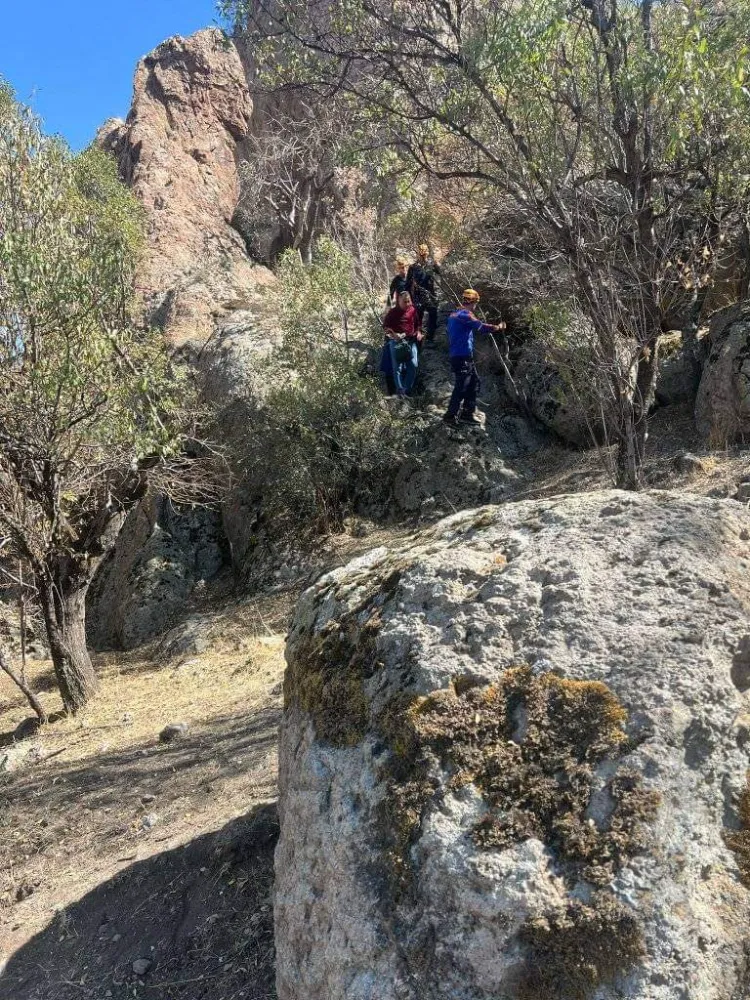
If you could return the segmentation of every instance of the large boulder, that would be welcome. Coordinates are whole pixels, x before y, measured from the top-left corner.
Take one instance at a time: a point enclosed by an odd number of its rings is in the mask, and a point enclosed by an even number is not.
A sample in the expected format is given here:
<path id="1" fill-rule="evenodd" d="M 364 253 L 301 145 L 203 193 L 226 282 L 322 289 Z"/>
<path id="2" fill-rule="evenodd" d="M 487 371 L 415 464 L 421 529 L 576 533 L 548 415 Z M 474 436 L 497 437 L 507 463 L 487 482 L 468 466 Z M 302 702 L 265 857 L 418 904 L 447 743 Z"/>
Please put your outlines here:
<path id="1" fill-rule="evenodd" d="M 219 511 L 206 507 L 177 509 L 167 497 L 155 497 L 133 510 L 126 521 L 115 548 L 100 569 L 89 593 L 87 623 L 89 642 L 96 648 L 134 648 L 164 633 L 180 616 L 198 585 L 211 580 L 228 566 L 230 555 Z"/>
<path id="2" fill-rule="evenodd" d="M 738 503 L 660 493 L 636 495 L 613 491 L 478 509 L 452 516 L 393 552 L 382 548 L 324 577 L 302 597 L 289 638 L 280 762 L 282 831 L 276 857 L 275 918 L 279 1000 L 740 1000 L 749 996 L 748 936 L 750 860 L 747 691 L 750 687 L 750 517 Z"/>
<path id="3" fill-rule="evenodd" d="M 110 120 L 100 130 L 97 142 L 116 157 L 122 175 L 144 206 L 147 220 L 147 251 L 139 282 L 148 315 L 161 325 L 173 344 L 202 344 L 238 310 L 262 320 L 268 315 L 267 297 L 275 281 L 271 272 L 249 260 L 243 239 L 230 224 L 240 198 L 239 149 L 249 133 L 252 107 L 244 69 L 234 42 L 217 29 L 206 29 L 186 38 L 177 36 L 166 41 L 139 62 L 135 75 L 133 101 L 126 121 Z M 242 320 L 252 333 L 256 324 Z"/>
<path id="4" fill-rule="evenodd" d="M 513 369 L 512 378 L 529 411 L 540 423 L 566 442 L 582 447 L 591 446 L 601 434 L 602 425 L 592 384 L 581 379 L 576 383 L 564 369 L 562 365 L 551 360 L 543 343 L 536 340 L 529 340 L 523 347 Z M 606 392 L 601 395 L 606 399 Z"/>
<path id="5" fill-rule="evenodd" d="M 684 344 L 682 333 L 678 331 L 670 331 L 661 338 L 659 344 L 659 360 L 655 390 L 655 401 L 660 406 L 676 405 L 695 401 L 701 371 L 694 362 Z"/>
<path id="6" fill-rule="evenodd" d="M 750 301 L 741 305 L 731 307 L 716 314 L 711 321 L 708 336 L 708 353 L 697 395 L 695 415 L 698 431 L 712 443 L 721 446 L 750 435 Z"/>

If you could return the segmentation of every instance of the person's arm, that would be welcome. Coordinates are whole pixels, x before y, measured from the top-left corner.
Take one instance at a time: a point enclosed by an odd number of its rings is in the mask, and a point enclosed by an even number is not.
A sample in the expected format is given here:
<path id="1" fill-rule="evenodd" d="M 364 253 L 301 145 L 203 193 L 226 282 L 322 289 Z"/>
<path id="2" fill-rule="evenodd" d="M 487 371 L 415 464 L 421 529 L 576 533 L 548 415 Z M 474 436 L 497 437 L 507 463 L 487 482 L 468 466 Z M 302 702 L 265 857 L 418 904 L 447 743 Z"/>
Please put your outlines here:
<path id="1" fill-rule="evenodd" d="M 506 325 L 504 322 L 497 324 L 488 324 L 481 321 L 474 316 L 471 323 L 471 327 L 476 334 L 486 334 L 499 332 L 505 329 Z"/>

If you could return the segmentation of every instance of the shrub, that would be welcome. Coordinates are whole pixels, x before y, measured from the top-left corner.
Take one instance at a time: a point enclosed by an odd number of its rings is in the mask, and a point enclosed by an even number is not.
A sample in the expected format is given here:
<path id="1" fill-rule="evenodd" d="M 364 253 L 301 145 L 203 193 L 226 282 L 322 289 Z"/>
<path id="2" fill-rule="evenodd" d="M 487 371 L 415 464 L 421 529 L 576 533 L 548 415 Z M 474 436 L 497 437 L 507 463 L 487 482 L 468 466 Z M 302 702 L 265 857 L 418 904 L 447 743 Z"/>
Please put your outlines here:
<path id="1" fill-rule="evenodd" d="M 281 257 L 279 271 L 282 305 L 282 343 L 264 368 L 268 390 L 256 415 L 246 471 L 262 504 L 265 520 L 281 533 L 299 533 L 303 526 L 313 532 L 340 531 L 347 514 L 387 504 L 394 469 L 403 453 L 408 434 L 407 426 L 391 412 L 369 370 L 368 363 L 383 333 L 368 314 L 374 303 L 356 289 L 354 264 L 349 254 L 327 237 L 317 242 L 311 264 L 305 265 L 296 251 L 289 251 Z"/>

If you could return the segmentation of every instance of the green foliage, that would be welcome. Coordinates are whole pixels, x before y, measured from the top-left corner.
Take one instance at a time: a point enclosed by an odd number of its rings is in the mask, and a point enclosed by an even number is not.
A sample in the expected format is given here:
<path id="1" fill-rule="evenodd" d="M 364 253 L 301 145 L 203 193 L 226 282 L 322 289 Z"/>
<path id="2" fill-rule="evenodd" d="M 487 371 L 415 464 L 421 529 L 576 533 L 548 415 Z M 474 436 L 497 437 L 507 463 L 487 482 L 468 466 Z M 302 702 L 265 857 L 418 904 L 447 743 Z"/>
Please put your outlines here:
<path id="1" fill-rule="evenodd" d="M 514 199 L 519 212 L 543 237 L 545 256 L 564 255 L 580 311 L 585 313 L 600 344 L 592 357 L 606 366 L 617 406 L 610 430 L 619 447 L 618 482 L 633 489 L 640 484 L 648 415 L 656 377 L 656 349 L 661 330 L 678 312 L 692 332 L 690 350 L 697 355 L 695 332 L 705 317 L 708 289 L 722 265 L 729 234 L 741 231 L 750 193 L 750 88 L 746 80 L 750 32 L 750 6 L 746 0 L 727 0 L 719 9 L 700 0 L 671 3 L 624 0 L 478 0 L 467 7 L 437 0 L 395 5 L 385 0 L 332 0 L 330 4 L 224 1 L 223 8 L 259 40 L 275 81 L 348 96 L 355 111 L 352 119 L 374 145 L 411 157 L 418 173 L 467 184 Z M 623 342 L 633 363 L 621 364 Z"/>
<path id="2" fill-rule="evenodd" d="M 134 277 L 143 243 L 143 214 L 135 198 L 118 179 L 114 161 L 94 148 L 75 157 L 61 140 L 45 136 L 35 115 L 17 103 L 9 87 L 0 87 L 0 447 L 0 525 L 38 570 L 52 554 L 99 543 L 89 534 L 94 520 L 104 526 L 103 510 L 117 511 L 118 491 L 145 459 L 154 465 L 174 456 L 181 446 L 181 425 L 188 394 L 184 376 L 173 368 L 159 334 L 139 328 L 133 310 Z"/>
<path id="3" fill-rule="evenodd" d="M 529 307 L 523 315 L 523 319 L 535 337 L 545 343 L 565 348 L 574 347 L 579 338 L 573 334 L 575 327 L 575 312 L 571 303 L 554 300 L 542 300 Z"/>
<path id="4" fill-rule="evenodd" d="M 326 237 L 316 244 L 311 265 L 305 265 L 296 251 L 288 251 L 281 259 L 279 271 L 283 341 L 263 371 L 270 386 L 257 420 L 250 451 L 249 471 L 264 501 L 265 516 L 280 531 L 297 530 L 306 523 L 311 531 L 340 530 L 347 514 L 387 503 L 394 468 L 406 444 L 407 430 L 389 411 L 375 379 L 365 371 L 373 345 L 382 341 L 382 331 L 372 323 L 367 297 L 356 288 L 354 261 L 335 243 Z"/>
<path id="5" fill-rule="evenodd" d="M 349 255 L 332 239 L 323 237 L 314 245 L 312 263 L 304 265 L 297 250 L 289 250 L 282 254 L 277 271 L 282 290 L 281 298 L 284 339 L 282 356 L 293 368 L 333 349 L 333 354 L 327 361 L 336 362 L 345 348 L 345 325 L 350 317 L 365 311 L 367 300 L 356 287 L 354 263 Z"/>
<path id="6" fill-rule="evenodd" d="M 464 248 L 467 238 L 462 224 L 461 209 L 465 210 L 466 206 L 447 205 L 430 194 L 421 194 L 416 196 L 414 192 L 410 192 L 410 202 L 401 210 L 390 216 L 384 234 L 384 242 L 395 251 L 406 250 L 413 253 L 419 244 L 426 243 L 431 247 L 443 250 Z M 403 191 L 403 196 L 409 192 Z"/>

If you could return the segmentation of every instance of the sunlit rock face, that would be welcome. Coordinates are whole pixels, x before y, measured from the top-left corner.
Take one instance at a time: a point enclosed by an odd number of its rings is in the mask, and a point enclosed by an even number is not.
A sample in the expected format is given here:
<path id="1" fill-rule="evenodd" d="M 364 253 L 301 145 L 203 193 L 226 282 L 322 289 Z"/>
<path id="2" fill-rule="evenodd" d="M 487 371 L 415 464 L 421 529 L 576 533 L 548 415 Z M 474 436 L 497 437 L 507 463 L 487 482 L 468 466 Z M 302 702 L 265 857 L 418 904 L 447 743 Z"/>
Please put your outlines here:
<path id="1" fill-rule="evenodd" d="M 261 336 L 265 299 L 274 281 L 272 273 L 249 260 L 244 242 L 230 224 L 239 199 L 238 146 L 247 138 L 253 109 L 243 67 L 234 43 L 217 29 L 205 29 L 188 38 L 172 37 L 143 58 L 136 69 L 132 107 L 125 122 L 110 119 L 100 130 L 97 142 L 116 156 L 122 176 L 142 202 L 147 215 L 148 246 L 139 281 L 145 307 L 173 343 L 202 343 L 227 321 L 235 328 L 243 320 L 251 336 Z"/>

